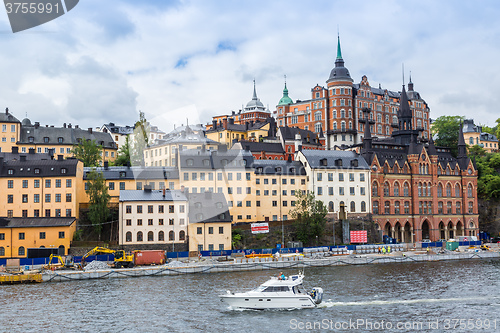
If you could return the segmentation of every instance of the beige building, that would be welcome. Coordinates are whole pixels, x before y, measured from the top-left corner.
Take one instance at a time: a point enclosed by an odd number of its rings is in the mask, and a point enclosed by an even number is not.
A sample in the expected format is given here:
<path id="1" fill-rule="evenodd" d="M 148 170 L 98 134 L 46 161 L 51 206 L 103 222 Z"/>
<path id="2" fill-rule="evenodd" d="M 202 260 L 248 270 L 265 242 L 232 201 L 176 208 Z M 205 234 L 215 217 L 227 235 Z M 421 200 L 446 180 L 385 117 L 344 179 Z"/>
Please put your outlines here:
<path id="1" fill-rule="evenodd" d="M 499 150 L 499 140 L 495 135 L 482 131 L 482 126 L 478 126 L 474 125 L 473 119 L 465 119 L 463 125 L 463 132 L 465 143 L 470 147 L 477 145 L 484 149 L 489 153 L 498 152 Z"/>
<path id="2" fill-rule="evenodd" d="M 11 152 L 13 148 L 20 139 L 21 126 L 21 122 L 9 112 L 8 107 L 4 113 L 0 113 L 0 152 Z"/>
<path id="3" fill-rule="evenodd" d="M 189 204 L 189 222 L 188 226 L 189 242 L 189 251 L 192 252 L 223 250 L 231 250 L 231 242 L 232 238 L 231 223 L 227 204 L 224 195 L 219 193 L 215 193 L 205 192 L 206 193 L 188 194 Z"/>
<path id="4" fill-rule="evenodd" d="M 185 194 L 177 190 L 172 191 L 168 190 L 152 190 L 148 186 L 141 190 L 126 190 L 120 191 L 119 206 L 119 245 L 133 245 L 137 248 L 143 245 L 158 245 L 162 248 L 177 249 L 177 251 L 185 251 L 187 247 L 188 216 L 187 209 L 188 202 Z"/>
<path id="5" fill-rule="evenodd" d="M 316 199 L 323 201 L 323 202 L 330 212 L 338 213 L 340 208 L 340 203 L 344 204 L 348 213 L 353 214 L 366 214 L 371 212 L 370 175 L 370 170 L 368 165 L 363 157 L 351 151 L 344 151 L 330 150 L 326 151 L 316 150 L 302 150 L 297 153 L 296 159 L 304 164 L 307 176 L 307 190 L 315 194 Z"/>

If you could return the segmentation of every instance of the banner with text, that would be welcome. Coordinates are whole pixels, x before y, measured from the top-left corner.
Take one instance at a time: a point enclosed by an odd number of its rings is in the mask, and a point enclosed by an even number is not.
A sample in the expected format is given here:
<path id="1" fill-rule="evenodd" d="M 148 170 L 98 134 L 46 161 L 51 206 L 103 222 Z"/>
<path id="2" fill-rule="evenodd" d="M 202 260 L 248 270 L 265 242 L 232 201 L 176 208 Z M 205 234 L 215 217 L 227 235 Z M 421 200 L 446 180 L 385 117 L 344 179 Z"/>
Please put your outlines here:
<path id="1" fill-rule="evenodd" d="M 252 234 L 264 233 L 268 233 L 269 231 L 269 224 L 267 223 L 253 223 L 252 222 L 251 227 Z"/>
<path id="2" fill-rule="evenodd" d="M 365 230 L 361 231 L 350 231 L 350 237 L 351 243 L 367 243 L 367 231 Z"/>

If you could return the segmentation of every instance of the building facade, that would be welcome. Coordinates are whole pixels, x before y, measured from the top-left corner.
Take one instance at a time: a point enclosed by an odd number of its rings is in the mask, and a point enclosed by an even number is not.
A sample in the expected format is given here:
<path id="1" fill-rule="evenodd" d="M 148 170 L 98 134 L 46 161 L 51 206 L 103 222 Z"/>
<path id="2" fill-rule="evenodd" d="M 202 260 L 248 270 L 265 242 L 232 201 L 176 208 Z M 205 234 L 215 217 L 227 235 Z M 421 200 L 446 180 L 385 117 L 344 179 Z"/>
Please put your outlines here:
<path id="1" fill-rule="evenodd" d="M 376 225 L 384 234 L 403 242 L 417 242 L 427 239 L 434 241 L 478 234 L 477 179 L 477 171 L 471 160 L 467 157 L 464 136 L 461 127 L 459 135 L 458 158 L 453 158 L 448 147 L 435 147 L 431 137 L 429 143 L 420 140 L 422 128 L 414 128 L 413 114 L 403 85 L 400 107 L 398 111 L 398 131 L 393 132 L 391 138 L 377 140 L 371 137 L 370 125 L 365 127 L 364 138 L 361 148 L 361 154 L 371 167 L 372 218 Z M 370 110 L 365 108 L 365 123 L 369 123 Z"/>
<path id="2" fill-rule="evenodd" d="M 396 92 L 385 89 L 371 87 L 365 75 L 359 84 L 355 84 L 348 70 L 344 65 L 339 40 L 337 47 L 337 57 L 325 87 L 316 84 L 311 90 L 311 98 L 306 100 L 298 100 L 294 102 L 290 99 L 286 85 L 283 95 L 274 112 L 279 126 L 294 126 L 313 131 L 317 133 L 324 132 L 326 141 L 325 145 L 327 149 L 336 149 L 336 147 L 348 146 L 360 143 L 363 137 L 364 125 L 359 120 L 363 119 L 362 108 L 369 108 L 374 111 L 371 115 L 373 122 L 371 130 L 373 135 L 383 138 L 390 137 L 393 131 L 398 130 L 397 113 L 400 102 L 400 92 Z M 422 129 L 421 134 L 422 138 L 426 139 L 430 138 L 430 110 L 427 104 L 414 88 L 410 77 L 408 96 L 413 116 L 413 127 Z"/>
<path id="3" fill-rule="evenodd" d="M 495 135 L 482 131 L 482 126 L 476 126 L 473 119 L 465 119 L 463 125 L 463 132 L 465 143 L 470 147 L 477 145 L 485 150 L 486 152 L 491 153 L 499 152 L 499 140 Z"/>

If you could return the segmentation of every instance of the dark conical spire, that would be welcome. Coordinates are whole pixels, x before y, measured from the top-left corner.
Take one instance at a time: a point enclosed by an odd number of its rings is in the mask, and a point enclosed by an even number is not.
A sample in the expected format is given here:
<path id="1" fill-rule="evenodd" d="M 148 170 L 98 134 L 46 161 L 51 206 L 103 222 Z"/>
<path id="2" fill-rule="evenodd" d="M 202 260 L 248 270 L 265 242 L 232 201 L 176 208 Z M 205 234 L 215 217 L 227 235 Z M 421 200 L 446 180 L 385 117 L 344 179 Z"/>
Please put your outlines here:
<path id="1" fill-rule="evenodd" d="M 458 158 L 468 157 L 467 156 L 467 150 L 465 141 L 463 133 L 463 125 L 461 121 L 460 122 L 459 128 L 458 145 Z"/>
<path id="2" fill-rule="evenodd" d="M 431 155 L 437 155 L 437 151 L 431 134 L 428 147 L 428 154 Z"/>
<path id="3" fill-rule="evenodd" d="M 400 98 L 400 105 L 398 113 L 399 121 L 399 130 L 411 130 L 412 128 L 412 114 L 411 110 L 409 106 L 408 99 L 405 88 L 405 84 L 403 86 Z"/>
<path id="4" fill-rule="evenodd" d="M 340 38 L 338 35 L 337 48 L 337 56 L 335 62 L 335 66 L 332 70 L 329 78 L 326 83 L 333 81 L 334 80 L 342 80 L 353 81 L 351 77 L 347 68 L 345 68 L 341 50 L 340 42 Z"/>
<path id="5" fill-rule="evenodd" d="M 418 154 L 416 141 L 415 139 L 415 135 L 411 135 L 411 139 L 410 144 L 408 150 L 408 155 L 417 154 Z"/>
<path id="6" fill-rule="evenodd" d="M 413 91 L 414 89 L 412 80 L 411 75 L 411 71 L 410 73 L 408 87 L 408 91 Z"/>

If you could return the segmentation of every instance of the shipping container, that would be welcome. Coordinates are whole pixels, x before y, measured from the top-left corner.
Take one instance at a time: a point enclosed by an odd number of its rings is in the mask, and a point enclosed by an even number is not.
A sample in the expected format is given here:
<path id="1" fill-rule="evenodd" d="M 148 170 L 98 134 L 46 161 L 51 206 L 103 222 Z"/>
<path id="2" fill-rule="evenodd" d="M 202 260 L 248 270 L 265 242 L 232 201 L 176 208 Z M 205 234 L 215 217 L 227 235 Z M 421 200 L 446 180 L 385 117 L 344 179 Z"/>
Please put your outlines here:
<path id="1" fill-rule="evenodd" d="M 143 250 L 139 251 L 134 251 L 134 264 L 137 265 L 160 265 L 165 263 L 165 252 L 162 250 Z"/>

